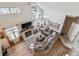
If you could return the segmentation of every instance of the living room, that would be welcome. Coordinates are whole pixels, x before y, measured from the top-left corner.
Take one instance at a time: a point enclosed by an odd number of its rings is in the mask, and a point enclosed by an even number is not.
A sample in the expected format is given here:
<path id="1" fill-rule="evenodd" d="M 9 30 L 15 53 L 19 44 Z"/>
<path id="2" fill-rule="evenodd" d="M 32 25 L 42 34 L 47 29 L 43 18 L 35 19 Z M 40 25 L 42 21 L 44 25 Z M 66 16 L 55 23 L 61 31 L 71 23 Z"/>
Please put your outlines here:
<path id="1" fill-rule="evenodd" d="M 75 29 L 78 28 L 79 28 L 78 23 L 79 25 L 79 16 L 78 18 L 79 13 L 78 11 L 79 9 L 75 7 L 75 6 L 79 5 L 79 3 L 66 3 L 62 2 L 64 3 L 48 2 L 0 2 L 0 43 L 1 41 L 0 46 L 0 55 L 3 56 L 63 56 L 70 55 L 68 56 L 76 55 L 74 56 L 79 55 L 78 45 L 79 40 L 78 42 L 79 34 L 79 29 Z M 53 5 L 52 6 L 52 7 L 49 6 Z M 72 6 L 73 4 L 73 8 Z M 75 44 L 76 42 L 77 44 Z"/>

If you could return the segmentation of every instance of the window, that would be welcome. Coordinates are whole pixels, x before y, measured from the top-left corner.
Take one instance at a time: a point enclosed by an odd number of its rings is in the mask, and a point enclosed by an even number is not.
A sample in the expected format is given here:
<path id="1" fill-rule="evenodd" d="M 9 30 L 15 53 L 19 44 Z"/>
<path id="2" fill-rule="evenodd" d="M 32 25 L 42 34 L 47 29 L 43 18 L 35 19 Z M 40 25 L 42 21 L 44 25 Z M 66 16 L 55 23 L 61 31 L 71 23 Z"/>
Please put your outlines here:
<path id="1" fill-rule="evenodd" d="M 5 30 L 7 35 L 8 35 L 8 36 L 10 40 L 10 41 L 14 41 L 15 39 L 19 37 L 19 31 L 17 26 L 15 26 L 10 28 L 9 28 Z"/>
<path id="2" fill-rule="evenodd" d="M 16 13 L 15 12 L 14 8 L 10 8 L 10 12 L 12 13 Z"/>
<path id="3" fill-rule="evenodd" d="M 34 20 L 37 19 L 42 19 L 43 17 L 43 10 L 35 3 L 33 3 L 32 6 L 32 17 Z"/>
<path id="4" fill-rule="evenodd" d="M 21 12 L 20 8 L 0 8 L 0 15 L 5 14 L 17 13 L 20 13 Z"/>
<path id="5" fill-rule="evenodd" d="M 5 8 L 1 8 L 4 15 L 5 13 L 6 15 L 6 9 Z"/>
<path id="6" fill-rule="evenodd" d="M 6 8 L 6 12 L 7 14 L 11 12 L 10 11 L 9 8 Z"/>

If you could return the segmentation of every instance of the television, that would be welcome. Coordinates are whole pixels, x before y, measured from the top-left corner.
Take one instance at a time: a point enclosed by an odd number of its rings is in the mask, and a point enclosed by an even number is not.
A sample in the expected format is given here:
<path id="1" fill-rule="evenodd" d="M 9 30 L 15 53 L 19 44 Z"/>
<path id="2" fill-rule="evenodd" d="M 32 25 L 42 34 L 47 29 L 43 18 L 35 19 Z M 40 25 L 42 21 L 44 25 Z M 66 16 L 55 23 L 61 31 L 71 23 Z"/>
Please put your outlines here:
<path id="1" fill-rule="evenodd" d="M 31 26 L 31 22 L 26 23 L 22 24 L 22 29 L 27 29 Z"/>

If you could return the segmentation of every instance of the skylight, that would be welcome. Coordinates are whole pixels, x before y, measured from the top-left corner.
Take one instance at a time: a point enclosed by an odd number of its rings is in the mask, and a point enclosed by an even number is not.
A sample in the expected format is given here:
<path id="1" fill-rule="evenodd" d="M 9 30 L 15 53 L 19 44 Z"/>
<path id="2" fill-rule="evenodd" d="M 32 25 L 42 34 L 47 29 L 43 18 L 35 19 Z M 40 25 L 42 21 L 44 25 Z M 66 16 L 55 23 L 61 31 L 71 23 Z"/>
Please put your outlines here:
<path id="1" fill-rule="evenodd" d="M 20 8 L 0 8 L 0 15 L 5 14 L 17 13 L 20 13 L 21 12 Z"/>

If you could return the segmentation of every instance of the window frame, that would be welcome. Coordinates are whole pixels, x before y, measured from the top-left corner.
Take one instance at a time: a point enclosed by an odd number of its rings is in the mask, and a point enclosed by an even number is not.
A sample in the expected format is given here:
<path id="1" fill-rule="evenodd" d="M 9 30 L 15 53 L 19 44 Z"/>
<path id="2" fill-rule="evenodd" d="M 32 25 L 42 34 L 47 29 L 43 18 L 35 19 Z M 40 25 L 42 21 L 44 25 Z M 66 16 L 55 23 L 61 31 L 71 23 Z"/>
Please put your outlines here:
<path id="1" fill-rule="evenodd" d="M 16 8 L 11 7 L 13 8 L 4 7 L 6 8 L 0 8 L 0 15 L 7 14 L 19 13 L 21 13 L 21 9 L 19 8 L 14 7 Z"/>
<path id="2" fill-rule="evenodd" d="M 5 29 L 5 31 L 10 40 L 10 41 L 14 41 L 16 39 L 20 37 L 20 34 L 17 26 L 13 26 L 15 27 L 12 27 Z M 11 34 L 16 38 L 14 39 L 9 35 Z M 18 34 L 19 35 L 14 34 L 17 32 Z M 10 33 L 11 30 L 12 33 Z M 17 31 L 15 31 L 16 29 Z"/>

